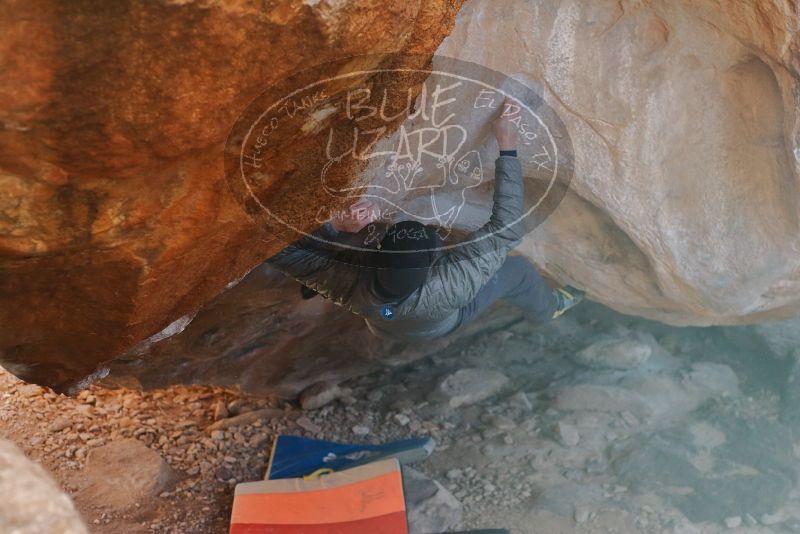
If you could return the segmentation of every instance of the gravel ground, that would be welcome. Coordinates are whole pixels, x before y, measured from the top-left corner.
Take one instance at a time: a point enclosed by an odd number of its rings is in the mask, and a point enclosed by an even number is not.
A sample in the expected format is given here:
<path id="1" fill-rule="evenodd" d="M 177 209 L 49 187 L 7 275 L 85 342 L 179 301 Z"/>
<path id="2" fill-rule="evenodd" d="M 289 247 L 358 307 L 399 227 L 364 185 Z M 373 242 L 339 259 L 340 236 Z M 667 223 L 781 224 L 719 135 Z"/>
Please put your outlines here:
<path id="1" fill-rule="evenodd" d="M 91 388 L 72 399 L 18 381 L 0 370 L 0 436 L 16 442 L 28 456 L 42 463 L 72 497 L 93 533 L 226 533 L 234 485 L 262 478 L 273 436 L 282 432 L 334 440 L 378 442 L 415 435 L 433 436 L 438 446 L 432 457 L 415 468 L 442 488 L 414 518 L 415 528 L 455 527 L 472 528 L 506 527 L 519 534 L 546 532 L 748 533 L 800 531 L 800 493 L 797 489 L 796 407 L 793 378 L 797 364 L 793 354 L 777 354 L 763 332 L 752 328 L 679 329 L 626 317 L 593 305 L 544 327 L 521 322 L 507 329 L 460 342 L 440 354 L 400 367 L 387 369 L 341 384 L 320 384 L 296 400 L 244 397 L 233 391 L 204 387 L 176 387 L 148 392 Z M 151 456 L 135 450 L 140 444 L 159 454 Z"/>

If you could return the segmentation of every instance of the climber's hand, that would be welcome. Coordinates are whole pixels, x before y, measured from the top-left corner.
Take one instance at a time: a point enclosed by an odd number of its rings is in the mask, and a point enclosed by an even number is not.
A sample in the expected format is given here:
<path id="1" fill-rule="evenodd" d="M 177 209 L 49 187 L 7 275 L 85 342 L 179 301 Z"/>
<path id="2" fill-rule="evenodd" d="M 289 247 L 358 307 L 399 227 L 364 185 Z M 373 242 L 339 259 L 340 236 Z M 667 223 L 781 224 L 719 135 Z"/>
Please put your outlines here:
<path id="1" fill-rule="evenodd" d="M 367 199 L 362 199 L 352 205 L 346 210 L 331 219 L 332 226 L 338 231 L 343 232 L 356 233 L 369 224 L 379 219 L 380 215 L 379 207 L 373 200 Z"/>
<path id="2" fill-rule="evenodd" d="M 511 98 L 506 97 L 500 107 L 500 111 L 497 117 L 492 123 L 493 131 L 500 150 L 517 150 L 518 132 L 517 126 L 509 120 L 518 115 L 520 108 Z"/>

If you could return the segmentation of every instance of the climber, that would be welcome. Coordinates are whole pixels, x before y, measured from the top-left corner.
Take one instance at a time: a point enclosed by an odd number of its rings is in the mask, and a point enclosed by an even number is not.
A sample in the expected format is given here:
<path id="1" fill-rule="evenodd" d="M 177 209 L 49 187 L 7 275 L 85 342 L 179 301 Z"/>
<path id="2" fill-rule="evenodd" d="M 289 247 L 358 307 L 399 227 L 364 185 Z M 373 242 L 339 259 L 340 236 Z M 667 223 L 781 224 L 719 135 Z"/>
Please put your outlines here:
<path id="1" fill-rule="evenodd" d="M 473 320 L 499 299 L 509 301 L 523 310 L 534 321 L 543 322 L 559 316 L 582 300 L 582 292 L 570 287 L 551 289 L 530 262 L 520 256 L 506 256 L 522 239 L 523 183 L 520 163 L 517 158 L 517 127 L 501 113 L 491 124 L 500 152 L 496 162 L 493 209 L 490 220 L 456 247 L 444 248 L 435 228 L 415 221 L 404 221 L 392 224 L 379 240 L 377 251 L 364 253 L 345 246 L 335 253 L 320 243 L 333 242 L 345 244 L 375 233 L 377 210 L 370 209 L 370 201 L 360 201 L 352 206 L 348 216 L 334 218 L 309 236 L 294 243 L 267 262 L 304 285 L 304 299 L 318 293 L 365 319 L 369 329 L 378 336 L 406 341 L 423 341 L 447 335 Z M 501 108 L 508 111 L 510 104 L 508 97 Z"/>

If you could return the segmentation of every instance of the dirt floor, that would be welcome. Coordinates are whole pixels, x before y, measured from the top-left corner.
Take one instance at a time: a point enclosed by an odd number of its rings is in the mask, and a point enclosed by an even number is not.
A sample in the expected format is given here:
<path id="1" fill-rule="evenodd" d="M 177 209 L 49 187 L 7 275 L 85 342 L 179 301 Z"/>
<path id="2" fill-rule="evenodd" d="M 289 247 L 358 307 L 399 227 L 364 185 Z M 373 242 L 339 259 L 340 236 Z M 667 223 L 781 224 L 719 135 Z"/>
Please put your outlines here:
<path id="1" fill-rule="evenodd" d="M 507 329 L 462 341 L 439 354 L 402 367 L 390 368 L 335 386 L 321 387 L 306 403 L 326 397 L 336 399 L 316 410 L 303 410 L 298 402 L 267 398 L 249 398 L 219 388 L 177 387 L 148 392 L 91 388 L 73 400 L 21 382 L 0 370 L 0 436 L 16 442 L 29 457 L 41 462 L 72 497 L 93 533 L 226 533 L 235 483 L 262 479 L 272 439 L 279 432 L 336 440 L 377 442 L 418 435 L 432 436 L 439 445 L 431 458 L 414 468 L 439 483 L 440 492 L 416 513 L 413 526 L 421 532 L 459 528 L 508 528 L 516 534 L 570 532 L 718 533 L 800 532 L 800 492 L 797 487 L 800 416 L 800 393 L 795 392 L 795 378 L 800 378 L 795 350 L 781 345 L 780 330 L 749 327 L 679 329 L 616 314 L 600 306 L 588 305 L 578 312 L 543 327 L 521 322 Z"/>

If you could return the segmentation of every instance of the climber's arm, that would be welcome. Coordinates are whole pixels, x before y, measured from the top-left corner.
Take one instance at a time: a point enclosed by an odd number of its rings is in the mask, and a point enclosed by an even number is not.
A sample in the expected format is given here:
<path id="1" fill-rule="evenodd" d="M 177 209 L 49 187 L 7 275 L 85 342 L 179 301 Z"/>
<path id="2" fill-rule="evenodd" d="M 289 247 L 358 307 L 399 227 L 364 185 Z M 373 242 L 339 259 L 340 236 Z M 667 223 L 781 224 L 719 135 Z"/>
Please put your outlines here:
<path id="1" fill-rule="evenodd" d="M 522 219 L 524 191 L 520 164 L 515 156 L 502 156 L 497 159 L 494 189 L 494 203 L 490 220 L 479 229 L 468 236 L 462 244 L 449 250 L 432 266 L 428 284 L 432 285 L 432 292 L 442 299 L 441 306 L 450 309 L 460 308 L 472 301 L 478 292 L 503 264 L 508 252 L 518 244 L 523 234 Z"/>
<path id="2" fill-rule="evenodd" d="M 335 252 L 335 243 L 340 234 L 329 221 L 320 227 L 320 228 L 308 235 L 292 243 L 276 255 L 267 260 L 270 265 L 287 275 L 307 285 L 305 281 L 309 280 L 330 266 Z"/>
<path id="3" fill-rule="evenodd" d="M 496 161 L 492 212 L 488 222 L 467 237 L 462 244 L 447 251 L 432 267 L 429 283 L 435 287 L 433 293 L 442 297 L 442 306 L 452 309 L 460 308 L 474 299 L 477 293 L 504 263 L 507 253 L 517 245 L 523 236 L 524 188 L 521 165 L 516 156 L 517 128 L 505 114 L 512 102 L 506 98 L 501 115 L 493 122 L 493 129 L 501 154 Z"/>
<path id="4" fill-rule="evenodd" d="M 341 260 L 343 247 L 338 244 L 344 242 L 349 234 L 357 233 L 360 229 L 377 219 L 378 213 L 370 201 L 359 201 L 339 216 L 327 222 L 313 233 L 293 243 L 274 257 L 267 260 L 269 264 L 308 287 L 339 304 L 346 305 L 362 271 L 362 267 L 357 262 Z"/>

